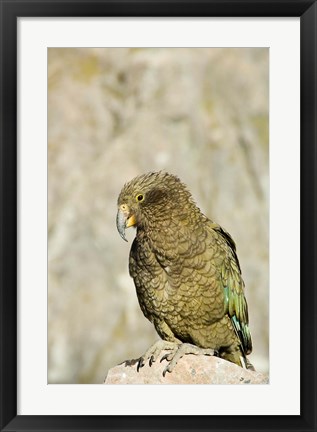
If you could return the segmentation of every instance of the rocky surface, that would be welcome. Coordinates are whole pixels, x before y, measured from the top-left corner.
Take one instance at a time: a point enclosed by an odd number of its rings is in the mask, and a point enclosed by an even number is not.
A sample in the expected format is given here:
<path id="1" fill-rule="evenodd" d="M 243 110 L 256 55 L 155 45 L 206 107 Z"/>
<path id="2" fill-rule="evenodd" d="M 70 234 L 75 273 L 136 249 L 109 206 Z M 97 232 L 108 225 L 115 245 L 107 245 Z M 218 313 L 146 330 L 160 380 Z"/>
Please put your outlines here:
<path id="1" fill-rule="evenodd" d="M 268 384 L 269 380 L 267 376 L 261 373 L 244 369 L 232 363 L 216 357 L 189 355 L 185 355 L 179 362 L 171 373 L 167 373 L 163 377 L 163 371 L 167 364 L 166 360 L 154 362 L 151 367 L 147 364 L 137 372 L 137 360 L 132 360 L 126 361 L 113 368 L 110 369 L 105 380 L 104 384 Z"/>

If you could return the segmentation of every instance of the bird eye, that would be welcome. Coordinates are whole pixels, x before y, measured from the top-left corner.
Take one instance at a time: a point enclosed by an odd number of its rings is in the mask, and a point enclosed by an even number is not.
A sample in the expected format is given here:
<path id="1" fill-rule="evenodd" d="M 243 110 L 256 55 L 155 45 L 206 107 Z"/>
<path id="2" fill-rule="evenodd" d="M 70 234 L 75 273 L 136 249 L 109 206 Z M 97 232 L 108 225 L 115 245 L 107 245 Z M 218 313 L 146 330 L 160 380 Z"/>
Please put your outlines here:
<path id="1" fill-rule="evenodd" d="M 144 199 L 144 198 L 143 194 L 139 194 L 136 196 L 136 200 L 139 202 L 143 201 Z"/>

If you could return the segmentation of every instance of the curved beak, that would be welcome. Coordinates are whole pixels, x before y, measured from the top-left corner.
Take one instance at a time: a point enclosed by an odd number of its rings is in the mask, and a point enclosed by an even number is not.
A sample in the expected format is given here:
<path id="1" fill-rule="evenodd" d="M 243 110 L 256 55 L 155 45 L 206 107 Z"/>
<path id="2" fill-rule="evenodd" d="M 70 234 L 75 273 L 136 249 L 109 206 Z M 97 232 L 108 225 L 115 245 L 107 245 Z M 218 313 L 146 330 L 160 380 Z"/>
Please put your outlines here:
<path id="1" fill-rule="evenodd" d="M 127 219 L 122 210 L 119 209 L 117 213 L 116 222 L 117 229 L 121 237 L 126 241 L 128 241 L 125 235 L 126 223 L 126 221 Z"/>
<path id="2" fill-rule="evenodd" d="M 117 229 L 121 237 L 126 241 L 128 241 L 125 235 L 125 229 L 136 224 L 136 219 L 134 215 L 128 217 L 127 213 L 122 211 L 120 208 L 117 213 L 116 221 Z"/>

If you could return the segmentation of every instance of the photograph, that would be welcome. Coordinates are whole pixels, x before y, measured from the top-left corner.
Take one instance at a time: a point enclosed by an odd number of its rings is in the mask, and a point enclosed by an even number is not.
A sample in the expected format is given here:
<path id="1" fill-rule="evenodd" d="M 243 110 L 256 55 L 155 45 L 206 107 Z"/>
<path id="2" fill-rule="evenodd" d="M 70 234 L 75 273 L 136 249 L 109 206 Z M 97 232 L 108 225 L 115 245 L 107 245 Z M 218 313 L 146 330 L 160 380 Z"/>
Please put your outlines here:
<path id="1" fill-rule="evenodd" d="M 48 165 L 48 225 L 47 384 L 270 384 L 269 334 L 270 317 L 269 252 L 269 91 L 270 49 L 266 47 L 248 48 L 71 48 L 48 47 L 47 51 Z"/>
<path id="2" fill-rule="evenodd" d="M 317 0 L 183 1 L 70 0 L 65 2 L 0 0 L 0 131 L 1 162 L 0 309 L 0 431 L 152 431 L 158 432 L 181 431 L 316 431 L 316 236 Z"/>

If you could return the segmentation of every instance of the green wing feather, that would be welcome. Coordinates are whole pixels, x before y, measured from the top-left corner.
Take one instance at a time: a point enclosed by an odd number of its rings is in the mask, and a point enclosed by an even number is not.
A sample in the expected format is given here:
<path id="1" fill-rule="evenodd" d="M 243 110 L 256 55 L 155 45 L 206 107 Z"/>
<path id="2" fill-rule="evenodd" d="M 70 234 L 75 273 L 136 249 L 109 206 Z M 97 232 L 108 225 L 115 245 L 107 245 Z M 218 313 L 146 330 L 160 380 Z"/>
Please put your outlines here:
<path id="1" fill-rule="evenodd" d="M 244 283 L 241 275 L 241 271 L 236 251 L 236 247 L 234 242 L 230 235 L 219 226 L 212 228 L 218 232 L 222 239 L 225 243 L 227 252 L 222 265 L 222 282 L 224 286 L 224 307 L 225 311 L 229 316 L 236 332 L 241 342 L 242 349 L 245 355 L 251 354 L 252 349 L 252 342 L 248 324 L 249 324 L 248 309 L 247 302 L 244 293 Z"/>

